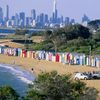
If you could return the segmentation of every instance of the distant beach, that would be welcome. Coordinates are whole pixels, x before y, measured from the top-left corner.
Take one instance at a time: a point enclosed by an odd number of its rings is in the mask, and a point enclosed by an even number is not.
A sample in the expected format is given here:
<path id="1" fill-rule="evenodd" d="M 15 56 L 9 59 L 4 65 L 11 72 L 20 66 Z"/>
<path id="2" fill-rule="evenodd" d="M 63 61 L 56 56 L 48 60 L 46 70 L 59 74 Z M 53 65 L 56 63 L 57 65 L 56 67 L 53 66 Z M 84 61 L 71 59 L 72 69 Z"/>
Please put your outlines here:
<path id="1" fill-rule="evenodd" d="M 29 71 L 31 73 L 35 74 L 35 76 L 36 76 L 42 72 L 50 72 L 54 70 L 55 70 L 60 74 L 71 74 L 78 71 L 81 72 L 87 71 L 85 72 L 92 71 L 100 71 L 100 68 L 96 68 L 84 66 L 73 65 L 69 65 L 58 63 L 52 62 L 41 60 L 33 59 L 29 58 L 25 58 L 10 56 L 0 54 L 0 63 L 5 64 L 9 64 L 13 66 L 11 67 L 14 67 L 19 66 L 19 67 Z M 83 82 L 87 83 L 88 86 L 97 88 L 100 92 L 100 80 L 87 80 Z M 32 72 L 32 68 L 34 69 Z"/>

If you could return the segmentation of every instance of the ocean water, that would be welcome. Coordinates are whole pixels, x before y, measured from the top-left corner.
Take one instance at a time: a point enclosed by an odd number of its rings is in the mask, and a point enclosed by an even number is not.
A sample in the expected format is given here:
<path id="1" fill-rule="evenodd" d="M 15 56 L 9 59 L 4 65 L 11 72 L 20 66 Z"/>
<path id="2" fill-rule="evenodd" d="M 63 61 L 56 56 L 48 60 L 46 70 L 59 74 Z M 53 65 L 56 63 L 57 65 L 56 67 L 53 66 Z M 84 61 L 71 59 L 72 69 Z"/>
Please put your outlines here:
<path id="1" fill-rule="evenodd" d="M 31 73 L 27 71 L 22 69 L 19 67 L 13 67 L 10 65 L 8 65 L 0 64 L 0 86 L 5 86 L 5 85 L 13 87 L 19 94 L 23 96 L 24 95 L 26 94 L 29 84 L 32 84 L 35 78 L 35 76 Z"/>

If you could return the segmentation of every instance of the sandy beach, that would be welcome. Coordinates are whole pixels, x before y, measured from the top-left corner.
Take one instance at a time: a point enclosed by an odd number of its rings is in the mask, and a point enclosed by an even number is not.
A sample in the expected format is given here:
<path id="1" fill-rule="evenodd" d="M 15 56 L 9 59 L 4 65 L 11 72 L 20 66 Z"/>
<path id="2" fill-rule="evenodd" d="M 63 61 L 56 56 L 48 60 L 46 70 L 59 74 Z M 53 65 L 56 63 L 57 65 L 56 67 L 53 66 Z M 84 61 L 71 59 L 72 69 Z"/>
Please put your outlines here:
<path id="1" fill-rule="evenodd" d="M 34 74 L 37 76 L 39 73 L 44 72 L 50 72 L 54 70 L 55 70 L 60 74 L 73 74 L 71 73 L 76 72 L 78 71 L 82 72 L 87 71 L 85 72 L 92 71 L 100 71 L 100 68 L 96 68 L 84 66 L 71 65 L 67 65 L 59 63 L 49 62 L 50 61 L 39 60 L 28 58 L 14 57 L 5 55 L 1 55 L 0 53 L 0 63 L 7 64 L 16 65 L 20 67 L 24 68 L 24 69 L 29 71 L 32 72 L 31 68 L 32 69 L 33 67 L 34 71 Z M 100 80 L 86 80 L 84 81 L 87 85 L 87 86 L 96 88 L 99 92 L 100 90 Z"/>

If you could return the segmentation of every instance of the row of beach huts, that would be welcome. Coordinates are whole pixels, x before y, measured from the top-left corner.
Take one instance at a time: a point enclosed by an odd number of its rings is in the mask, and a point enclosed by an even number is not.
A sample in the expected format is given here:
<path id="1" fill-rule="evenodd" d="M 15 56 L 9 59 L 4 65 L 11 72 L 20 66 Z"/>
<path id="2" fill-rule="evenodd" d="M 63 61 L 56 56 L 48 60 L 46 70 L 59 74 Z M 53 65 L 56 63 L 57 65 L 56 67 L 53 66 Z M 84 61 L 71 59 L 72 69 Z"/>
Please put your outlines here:
<path id="1" fill-rule="evenodd" d="M 10 56 L 16 56 L 26 58 L 31 58 L 36 59 L 49 61 L 53 62 L 57 62 L 65 64 L 81 65 L 88 66 L 96 67 L 100 67 L 100 55 L 95 55 L 91 57 L 88 55 L 83 54 L 79 53 L 67 53 L 69 52 L 57 53 L 56 54 L 53 52 L 49 52 L 41 50 L 43 51 L 30 51 L 19 48 L 13 48 L 2 46 L 0 46 L 0 54 L 2 54 Z"/>

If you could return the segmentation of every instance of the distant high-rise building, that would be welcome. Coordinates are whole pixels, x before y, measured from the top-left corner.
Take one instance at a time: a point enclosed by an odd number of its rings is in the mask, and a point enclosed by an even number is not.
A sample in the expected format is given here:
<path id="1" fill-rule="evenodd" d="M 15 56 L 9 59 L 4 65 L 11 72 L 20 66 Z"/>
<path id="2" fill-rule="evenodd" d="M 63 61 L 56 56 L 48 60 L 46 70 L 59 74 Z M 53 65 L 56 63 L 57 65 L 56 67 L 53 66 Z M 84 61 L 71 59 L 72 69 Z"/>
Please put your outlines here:
<path id="1" fill-rule="evenodd" d="M 45 13 L 45 19 L 44 19 L 46 24 L 47 23 L 49 22 L 48 17 L 47 13 L 46 15 Z"/>
<path id="2" fill-rule="evenodd" d="M 19 24 L 19 16 L 16 12 L 15 17 L 15 26 L 18 26 Z"/>
<path id="3" fill-rule="evenodd" d="M 84 14 L 84 16 L 82 18 L 82 25 L 86 27 L 87 27 L 88 23 L 90 20 L 86 14 Z"/>
<path id="4" fill-rule="evenodd" d="M 44 13 L 41 13 L 38 17 L 37 15 L 37 20 L 38 26 L 42 27 L 43 25 L 44 27 L 45 18 Z"/>
<path id="5" fill-rule="evenodd" d="M 26 13 L 22 12 L 19 14 L 20 20 L 20 26 L 24 27 L 25 25 L 25 14 Z"/>
<path id="6" fill-rule="evenodd" d="M 7 4 L 6 9 L 6 19 L 8 22 L 9 18 L 9 6 Z"/>
<path id="7" fill-rule="evenodd" d="M 12 15 L 11 20 L 15 20 L 15 16 L 13 16 Z"/>
<path id="8" fill-rule="evenodd" d="M 0 8 L 0 23 L 2 23 L 3 19 L 3 12 L 1 6 Z"/>
<path id="9" fill-rule="evenodd" d="M 63 23 L 63 19 L 64 19 L 62 15 L 61 17 L 61 23 Z"/>
<path id="10" fill-rule="evenodd" d="M 68 25 L 70 24 L 70 18 L 69 17 L 65 17 L 65 24 Z"/>
<path id="11" fill-rule="evenodd" d="M 33 10 L 32 8 L 31 13 L 32 20 L 36 20 L 36 12 L 34 8 Z"/>
<path id="12" fill-rule="evenodd" d="M 44 13 L 41 13 L 40 16 L 40 22 L 43 26 L 44 22 Z"/>
<path id="13" fill-rule="evenodd" d="M 57 8 L 57 4 L 56 0 L 54 0 L 53 3 L 53 22 L 56 23 L 57 21 L 57 15 L 58 13 Z"/>
<path id="14" fill-rule="evenodd" d="M 75 19 L 71 19 L 70 22 L 71 25 L 74 25 L 75 23 Z"/>
<path id="15" fill-rule="evenodd" d="M 91 21 L 90 20 L 86 14 L 84 14 L 84 16 L 82 18 L 82 23 L 87 22 Z"/>
<path id="16" fill-rule="evenodd" d="M 6 23 L 6 26 L 12 28 L 14 25 L 14 20 L 10 20 L 12 19 L 8 20 Z"/>
<path id="17" fill-rule="evenodd" d="M 37 23 L 40 21 L 40 16 L 38 15 L 36 19 Z"/>
<path id="18" fill-rule="evenodd" d="M 53 11 L 55 14 L 57 3 L 56 5 L 56 0 L 54 0 L 53 3 Z"/>
<path id="19" fill-rule="evenodd" d="M 32 18 L 30 17 L 26 17 L 26 24 L 27 28 L 29 26 L 31 26 L 32 20 Z"/>
<path id="20" fill-rule="evenodd" d="M 12 16 L 11 19 L 13 24 L 11 25 L 16 26 L 16 16 Z"/>

